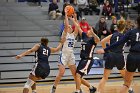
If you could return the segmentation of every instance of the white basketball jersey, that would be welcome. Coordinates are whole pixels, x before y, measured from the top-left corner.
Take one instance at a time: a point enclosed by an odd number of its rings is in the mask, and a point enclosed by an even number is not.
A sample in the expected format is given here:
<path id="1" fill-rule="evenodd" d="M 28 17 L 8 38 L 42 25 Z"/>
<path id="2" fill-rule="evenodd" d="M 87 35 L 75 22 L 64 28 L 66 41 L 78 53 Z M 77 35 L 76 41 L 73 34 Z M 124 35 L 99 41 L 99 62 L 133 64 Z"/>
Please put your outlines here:
<path id="1" fill-rule="evenodd" d="M 75 43 L 76 40 L 75 39 L 74 33 L 67 33 L 66 38 L 66 40 L 63 45 L 62 52 L 73 52 L 73 50 Z"/>

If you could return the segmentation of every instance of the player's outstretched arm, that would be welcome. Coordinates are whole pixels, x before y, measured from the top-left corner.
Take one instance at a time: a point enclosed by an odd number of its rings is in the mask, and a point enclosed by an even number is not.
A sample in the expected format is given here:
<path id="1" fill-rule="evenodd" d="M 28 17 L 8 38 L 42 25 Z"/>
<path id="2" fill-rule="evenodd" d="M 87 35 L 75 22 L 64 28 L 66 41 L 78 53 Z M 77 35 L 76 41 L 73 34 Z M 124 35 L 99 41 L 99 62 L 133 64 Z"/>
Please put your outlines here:
<path id="1" fill-rule="evenodd" d="M 60 42 L 56 48 L 49 48 L 51 49 L 51 53 L 54 53 L 59 51 L 62 47 L 62 46 L 66 39 L 65 37 L 62 37 Z"/>
<path id="2" fill-rule="evenodd" d="M 39 44 L 35 44 L 32 48 L 14 57 L 17 59 L 19 59 L 26 55 L 31 54 L 33 52 L 37 51 L 39 49 L 40 45 Z"/>
<path id="3" fill-rule="evenodd" d="M 110 40 L 112 36 L 113 35 L 110 35 L 101 40 L 102 49 L 97 50 L 96 53 L 101 54 L 105 53 L 104 48 L 106 48 L 106 43 L 109 42 L 110 42 Z"/>
<path id="4" fill-rule="evenodd" d="M 69 28 L 69 23 L 67 13 L 67 9 L 65 9 L 65 13 L 64 26 L 64 30 L 61 37 L 62 38 L 66 37 L 68 28 Z"/>
<path id="5" fill-rule="evenodd" d="M 76 22 L 74 18 L 70 18 L 70 21 L 71 19 L 73 23 L 78 30 L 80 35 L 81 36 L 82 36 L 82 32 L 83 32 L 79 24 L 79 23 Z"/>
<path id="6" fill-rule="evenodd" d="M 74 29 L 74 34 L 76 38 L 78 34 L 78 28 L 76 26 Z M 77 14 L 75 13 L 74 12 L 73 17 L 75 19 L 75 23 L 76 21 L 79 25 L 79 23 L 77 19 Z"/>
<path id="7" fill-rule="evenodd" d="M 90 25 L 90 29 L 94 38 L 96 43 L 99 43 L 100 42 L 100 38 L 95 34 L 92 27 Z"/>
<path id="8" fill-rule="evenodd" d="M 101 44 L 103 49 L 106 48 L 106 43 L 110 42 L 110 40 L 112 36 L 112 34 L 108 36 L 101 40 Z"/>

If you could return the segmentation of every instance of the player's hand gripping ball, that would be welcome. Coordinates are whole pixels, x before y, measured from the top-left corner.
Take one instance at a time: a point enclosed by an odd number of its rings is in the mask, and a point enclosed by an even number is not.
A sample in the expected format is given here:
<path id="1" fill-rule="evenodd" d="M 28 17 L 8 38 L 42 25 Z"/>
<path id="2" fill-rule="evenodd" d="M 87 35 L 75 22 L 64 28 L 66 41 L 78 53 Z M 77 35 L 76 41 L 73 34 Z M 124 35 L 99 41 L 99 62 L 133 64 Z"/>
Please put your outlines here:
<path id="1" fill-rule="evenodd" d="M 75 11 L 74 10 L 73 6 L 69 5 L 64 8 L 67 10 L 67 16 L 70 17 L 74 14 Z"/>

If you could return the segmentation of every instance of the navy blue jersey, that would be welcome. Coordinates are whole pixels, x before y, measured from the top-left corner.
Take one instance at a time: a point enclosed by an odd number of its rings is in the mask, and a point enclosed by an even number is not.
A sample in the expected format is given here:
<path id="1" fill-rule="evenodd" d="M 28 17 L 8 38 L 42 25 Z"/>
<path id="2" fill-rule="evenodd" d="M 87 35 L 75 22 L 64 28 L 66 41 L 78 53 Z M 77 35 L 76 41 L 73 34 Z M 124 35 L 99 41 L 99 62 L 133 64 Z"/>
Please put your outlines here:
<path id="1" fill-rule="evenodd" d="M 110 44 L 112 44 L 118 41 L 122 38 L 123 34 L 118 32 L 118 31 L 114 33 L 113 34 L 110 40 Z M 123 48 L 124 44 L 119 45 L 118 47 L 110 49 L 110 52 L 121 53 L 123 52 Z"/>
<path id="2" fill-rule="evenodd" d="M 130 52 L 133 52 L 140 53 L 140 29 L 137 28 L 137 29 L 130 30 L 127 32 L 126 33 L 119 41 L 104 49 L 106 51 L 111 50 L 109 49 L 115 48 L 121 44 L 122 44 L 128 41 L 129 39 L 131 41 L 130 46 L 131 44 Z"/>
<path id="3" fill-rule="evenodd" d="M 42 63 L 47 64 L 45 63 L 49 64 L 48 59 L 50 55 L 51 51 L 49 47 L 45 47 L 47 46 L 41 44 L 39 49 L 36 51 L 37 57 L 37 62 L 41 63 L 44 64 Z"/>
<path id="4" fill-rule="evenodd" d="M 94 37 L 87 37 L 86 33 L 82 32 L 82 36 L 81 49 L 80 57 L 83 59 L 92 59 L 93 58 L 93 54 L 96 44 L 94 40 Z"/>

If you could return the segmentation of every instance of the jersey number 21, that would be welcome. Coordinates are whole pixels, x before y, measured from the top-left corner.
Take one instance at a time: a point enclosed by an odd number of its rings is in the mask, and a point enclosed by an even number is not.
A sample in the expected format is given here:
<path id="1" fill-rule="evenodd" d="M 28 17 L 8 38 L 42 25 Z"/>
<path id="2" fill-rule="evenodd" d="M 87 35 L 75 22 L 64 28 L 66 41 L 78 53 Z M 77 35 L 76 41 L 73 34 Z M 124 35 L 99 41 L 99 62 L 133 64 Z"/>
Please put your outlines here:
<path id="1" fill-rule="evenodd" d="M 48 49 L 47 51 L 44 47 L 43 49 L 43 55 L 48 55 Z"/>

